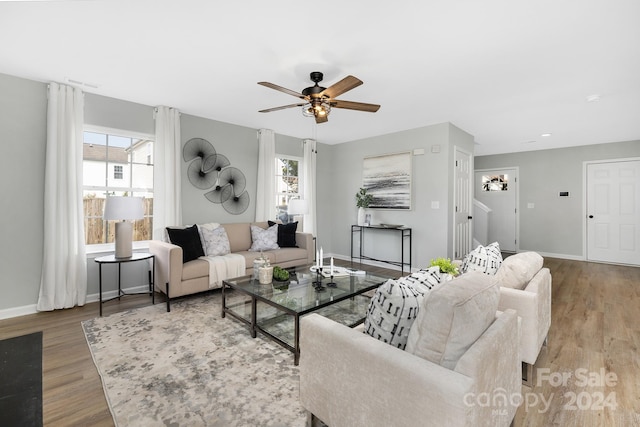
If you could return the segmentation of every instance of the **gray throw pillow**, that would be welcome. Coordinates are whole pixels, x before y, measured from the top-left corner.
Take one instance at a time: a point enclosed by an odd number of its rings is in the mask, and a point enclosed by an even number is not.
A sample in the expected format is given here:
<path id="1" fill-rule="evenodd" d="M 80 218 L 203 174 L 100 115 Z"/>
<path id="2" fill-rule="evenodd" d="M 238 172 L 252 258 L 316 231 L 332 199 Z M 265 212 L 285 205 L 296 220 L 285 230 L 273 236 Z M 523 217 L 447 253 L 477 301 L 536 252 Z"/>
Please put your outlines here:
<path id="1" fill-rule="evenodd" d="M 251 229 L 252 245 L 248 251 L 254 251 L 273 250 L 279 248 L 277 242 L 278 224 L 274 225 L 266 229 L 256 226 L 252 224 L 250 228 Z"/>
<path id="2" fill-rule="evenodd" d="M 222 256 L 230 253 L 230 243 L 225 229 L 221 226 L 212 229 L 211 227 L 199 226 L 199 230 L 203 240 L 203 248 L 206 256 Z"/>

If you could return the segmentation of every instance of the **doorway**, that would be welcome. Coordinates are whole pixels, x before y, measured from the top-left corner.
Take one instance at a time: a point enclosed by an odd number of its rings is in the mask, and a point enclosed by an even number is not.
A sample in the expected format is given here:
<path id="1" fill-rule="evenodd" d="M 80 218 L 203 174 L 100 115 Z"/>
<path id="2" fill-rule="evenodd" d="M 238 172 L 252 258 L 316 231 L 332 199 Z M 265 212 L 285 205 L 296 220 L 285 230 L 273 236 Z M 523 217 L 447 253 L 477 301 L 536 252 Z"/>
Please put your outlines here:
<path id="1" fill-rule="evenodd" d="M 509 252 L 517 252 L 518 246 L 518 213 L 517 209 L 518 197 L 518 168 L 503 168 L 505 169 L 476 170 L 474 182 L 474 198 L 492 209 L 489 218 L 488 231 L 489 243 L 497 241 L 502 251 Z"/>
<path id="2" fill-rule="evenodd" d="M 472 185 L 473 157 L 470 153 L 458 147 L 455 148 L 454 181 L 454 202 L 455 206 L 454 213 L 453 245 L 454 259 L 458 259 L 471 251 L 472 235 L 472 214 L 473 192 Z"/>
<path id="3" fill-rule="evenodd" d="M 640 265 L 640 160 L 631 159 L 605 162 L 586 163 L 586 259 L 592 261 Z"/>

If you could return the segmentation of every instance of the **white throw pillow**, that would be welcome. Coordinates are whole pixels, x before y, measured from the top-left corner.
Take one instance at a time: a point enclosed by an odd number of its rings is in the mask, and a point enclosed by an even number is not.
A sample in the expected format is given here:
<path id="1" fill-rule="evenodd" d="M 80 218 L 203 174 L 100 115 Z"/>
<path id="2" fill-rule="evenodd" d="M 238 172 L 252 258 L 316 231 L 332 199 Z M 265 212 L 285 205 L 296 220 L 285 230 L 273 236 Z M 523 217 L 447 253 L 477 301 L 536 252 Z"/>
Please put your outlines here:
<path id="1" fill-rule="evenodd" d="M 248 251 L 257 251 L 278 249 L 277 239 L 278 225 L 276 224 L 266 229 L 264 229 L 258 226 L 251 225 L 251 229 L 252 245 Z"/>
<path id="2" fill-rule="evenodd" d="M 492 323 L 495 318 L 500 296 L 500 292 L 494 277 L 477 272 L 471 272 L 457 278 L 425 295 L 416 319 L 411 328 L 407 342 L 406 351 L 449 369 L 454 369 L 458 361 Z"/>
<path id="3" fill-rule="evenodd" d="M 494 242 L 487 246 L 480 245 L 475 249 L 466 255 L 460 269 L 461 275 L 470 271 L 475 271 L 490 275 L 495 275 L 502 263 L 502 257 L 498 242 Z"/>
<path id="4" fill-rule="evenodd" d="M 220 226 L 214 228 L 202 226 L 199 226 L 199 228 L 206 256 L 222 256 L 230 253 L 230 244 L 225 228 Z"/>
<path id="5" fill-rule="evenodd" d="M 495 275 L 496 280 L 499 286 L 522 290 L 543 266 L 544 261 L 542 256 L 535 252 L 522 252 L 507 257 L 503 261 L 501 266 Z"/>

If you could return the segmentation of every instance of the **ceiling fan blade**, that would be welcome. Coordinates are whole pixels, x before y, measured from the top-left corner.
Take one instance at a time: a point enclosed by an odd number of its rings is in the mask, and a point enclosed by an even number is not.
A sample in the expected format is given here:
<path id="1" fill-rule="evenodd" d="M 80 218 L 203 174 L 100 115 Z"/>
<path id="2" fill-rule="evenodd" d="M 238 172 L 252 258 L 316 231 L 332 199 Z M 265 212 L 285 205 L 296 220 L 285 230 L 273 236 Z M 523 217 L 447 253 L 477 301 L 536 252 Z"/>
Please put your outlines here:
<path id="1" fill-rule="evenodd" d="M 334 98 L 358 86 L 363 84 L 363 82 L 357 78 L 353 76 L 349 75 L 333 85 L 329 87 L 319 94 L 321 96 L 326 96 L 330 98 Z"/>
<path id="2" fill-rule="evenodd" d="M 331 100 L 330 104 L 332 108 L 339 108 L 370 112 L 377 112 L 381 105 L 357 102 L 338 100 Z"/>
<path id="3" fill-rule="evenodd" d="M 258 84 L 263 86 L 277 90 L 291 95 L 297 97 L 301 99 L 307 99 L 307 97 L 306 97 L 300 93 L 268 82 L 258 82 Z"/>
<path id="4" fill-rule="evenodd" d="M 284 109 L 296 107 L 300 107 L 306 104 L 304 103 L 300 103 L 298 104 L 293 104 L 277 107 L 261 110 L 259 112 L 263 113 L 281 110 Z"/>
<path id="5" fill-rule="evenodd" d="M 328 121 L 328 116 L 326 115 L 316 115 L 315 118 L 316 123 L 318 124 L 323 123 Z"/>

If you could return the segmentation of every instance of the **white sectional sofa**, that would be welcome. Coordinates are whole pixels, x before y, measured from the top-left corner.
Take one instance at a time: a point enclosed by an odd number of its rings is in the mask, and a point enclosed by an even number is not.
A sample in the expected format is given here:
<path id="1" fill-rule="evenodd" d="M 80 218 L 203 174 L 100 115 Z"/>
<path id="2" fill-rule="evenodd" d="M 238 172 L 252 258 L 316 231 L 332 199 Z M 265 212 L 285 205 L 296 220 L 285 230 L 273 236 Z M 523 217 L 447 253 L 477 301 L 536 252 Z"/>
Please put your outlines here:
<path id="1" fill-rule="evenodd" d="M 520 333 L 518 317 L 514 310 L 495 311 L 500 295 L 493 278 L 479 273 L 470 273 L 437 288 L 424 298 L 417 318 L 411 327 L 406 351 L 363 332 L 359 329 L 352 329 L 316 314 L 304 317 L 301 321 L 300 396 L 301 404 L 308 412 L 308 425 L 314 425 L 316 417 L 331 427 L 365 426 L 369 427 L 406 426 L 509 426 L 515 415 L 521 390 Z M 456 350 L 459 357 L 450 358 Z M 468 332 L 477 327 L 479 332 Z"/>

